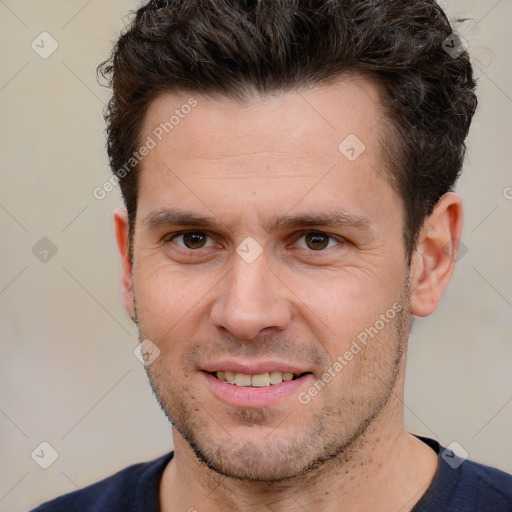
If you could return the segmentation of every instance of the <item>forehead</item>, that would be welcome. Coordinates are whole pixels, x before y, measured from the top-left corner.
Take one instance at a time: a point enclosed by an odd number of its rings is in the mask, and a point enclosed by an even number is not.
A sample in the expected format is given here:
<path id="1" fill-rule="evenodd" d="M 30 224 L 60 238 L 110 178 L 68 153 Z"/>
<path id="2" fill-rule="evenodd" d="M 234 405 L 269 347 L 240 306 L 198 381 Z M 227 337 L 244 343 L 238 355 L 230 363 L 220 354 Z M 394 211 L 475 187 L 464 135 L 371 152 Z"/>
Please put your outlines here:
<path id="1" fill-rule="evenodd" d="M 279 95 L 253 98 L 243 103 L 226 98 L 183 93 L 160 95 L 149 107 L 141 134 L 141 141 L 153 140 L 154 145 L 141 163 L 138 210 L 177 205 L 207 211 L 217 201 L 226 209 L 229 202 L 234 209 L 257 210 L 264 202 L 268 208 L 290 209 L 299 200 L 304 211 L 318 205 L 319 200 L 332 202 L 342 199 L 355 212 L 374 201 L 374 211 L 379 206 L 374 194 L 384 197 L 394 194 L 384 178 L 381 144 L 383 111 L 377 86 L 368 79 L 358 76 L 350 76 L 325 85 L 306 88 Z M 274 204 L 268 204 L 270 197 L 274 197 Z"/>
<path id="2" fill-rule="evenodd" d="M 162 94 L 151 103 L 148 109 L 142 131 L 143 135 L 152 133 L 158 139 L 173 139 L 176 158 L 193 153 L 196 158 L 208 158 L 234 156 L 246 150 L 250 153 L 266 149 L 273 150 L 284 148 L 301 153 L 316 148 L 318 152 L 338 150 L 338 145 L 348 134 L 354 134 L 366 143 L 367 148 L 371 153 L 375 148 L 371 144 L 376 133 L 373 129 L 384 116 L 377 86 L 371 80 L 359 75 L 351 75 L 328 84 L 307 87 L 277 95 L 255 96 L 245 101 L 233 100 L 224 96 L 208 96 L 191 93 Z M 310 142 L 305 148 L 303 142 Z"/>

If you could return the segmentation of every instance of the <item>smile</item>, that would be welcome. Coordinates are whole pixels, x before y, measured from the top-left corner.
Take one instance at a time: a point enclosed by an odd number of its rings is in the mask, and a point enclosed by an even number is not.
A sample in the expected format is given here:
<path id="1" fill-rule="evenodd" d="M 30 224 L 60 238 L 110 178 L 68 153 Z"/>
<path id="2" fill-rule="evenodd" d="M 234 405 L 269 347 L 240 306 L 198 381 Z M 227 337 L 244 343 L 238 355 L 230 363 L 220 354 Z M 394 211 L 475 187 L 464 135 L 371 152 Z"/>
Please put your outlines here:
<path id="1" fill-rule="evenodd" d="M 316 379 L 311 372 L 298 373 L 275 371 L 265 372 L 258 368 L 257 373 L 243 373 L 219 370 L 201 372 L 205 379 L 205 383 L 214 397 L 229 406 L 237 408 L 263 408 L 272 406 L 298 395 L 299 392 L 307 388 Z"/>
<path id="2" fill-rule="evenodd" d="M 256 374 L 249 374 L 237 373 L 229 371 L 216 371 L 209 374 L 224 382 L 241 387 L 266 387 L 280 384 L 284 381 L 291 381 L 299 378 L 309 373 L 307 372 L 296 374 L 289 372 L 285 372 L 275 371 Z"/>

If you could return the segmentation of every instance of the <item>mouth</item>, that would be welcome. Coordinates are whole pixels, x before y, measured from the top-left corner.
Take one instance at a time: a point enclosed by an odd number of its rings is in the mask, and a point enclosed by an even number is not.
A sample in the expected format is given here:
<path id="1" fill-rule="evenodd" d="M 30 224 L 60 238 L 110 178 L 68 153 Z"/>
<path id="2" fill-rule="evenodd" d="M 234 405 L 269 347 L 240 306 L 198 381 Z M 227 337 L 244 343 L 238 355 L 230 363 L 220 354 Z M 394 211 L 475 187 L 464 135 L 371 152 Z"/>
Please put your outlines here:
<path id="1" fill-rule="evenodd" d="M 205 372 L 218 380 L 235 386 L 244 387 L 251 387 L 262 388 L 279 385 L 283 382 L 293 381 L 312 373 L 310 372 L 295 373 L 275 371 L 253 374 L 236 373 L 231 371 L 217 371 L 213 372 Z"/>
<path id="2" fill-rule="evenodd" d="M 308 386 L 312 385 L 316 377 L 311 372 L 300 372 L 280 371 L 275 368 L 270 371 L 263 371 L 272 365 L 264 366 L 250 370 L 248 367 L 243 374 L 243 365 L 227 370 L 217 369 L 224 367 L 219 365 L 216 369 L 210 368 L 201 372 L 205 379 L 205 383 L 214 397 L 230 407 L 241 408 L 267 408 L 291 399 Z M 285 368 L 289 370 L 296 370 L 293 368 Z"/>

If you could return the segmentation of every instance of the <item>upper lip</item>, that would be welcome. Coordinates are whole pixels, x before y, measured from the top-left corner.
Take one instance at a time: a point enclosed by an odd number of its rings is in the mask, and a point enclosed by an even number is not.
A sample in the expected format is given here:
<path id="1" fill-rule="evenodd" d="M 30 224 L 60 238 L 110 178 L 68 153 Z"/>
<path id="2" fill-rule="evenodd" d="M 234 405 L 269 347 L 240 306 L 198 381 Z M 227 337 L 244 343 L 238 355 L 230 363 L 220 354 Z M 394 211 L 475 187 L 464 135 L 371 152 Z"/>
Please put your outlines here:
<path id="1" fill-rule="evenodd" d="M 299 374 L 309 372 L 311 371 L 297 365 L 292 365 L 288 363 L 276 361 L 245 362 L 241 361 L 226 361 L 219 361 L 203 367 L 202 370 L 206 372 L 229 371 L 235 373 L 255 375 L 273 372 L 278 372 Z"/>

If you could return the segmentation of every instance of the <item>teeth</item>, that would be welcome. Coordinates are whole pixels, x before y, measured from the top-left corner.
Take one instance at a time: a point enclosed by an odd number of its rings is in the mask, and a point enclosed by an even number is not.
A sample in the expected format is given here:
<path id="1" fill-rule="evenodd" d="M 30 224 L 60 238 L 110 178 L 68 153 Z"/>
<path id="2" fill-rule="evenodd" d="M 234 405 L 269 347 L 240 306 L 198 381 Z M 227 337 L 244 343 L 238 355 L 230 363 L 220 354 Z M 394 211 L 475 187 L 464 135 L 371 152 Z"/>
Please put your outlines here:
<path id="1" fill-rule="evenodd" d="M 225 372 L 217 372 L 217 376 L 220 380 L 224 380 L 229 383 L 231 384 L 235 384 L 235 375 L 233 372 L 229 372 L 227 371 Z M 222 377 L 222 374 L 224 374 L 224 377 Z"/>
<path id="2" fill-rule="evenodd" d="M 281 383 L 283 380 L 283 373 L 281 372 L 270 372 L 270 383 L 273 385 Z"/>
<path id="3" fill-rule="evenodd" d="M 235 376 L 235 384 L 238 386 L 251 386 L 251 376 L 249 375 L 237 373 Z"/>
<path id="4" fill-rule="evenodd" d="M 284 381 L 289 381 L 293 379 L 294 374 L 289 372 L 282 372 L 276 371 L 253 375 L 237 373 L 226 371 L 217 371 L 215 376 L 220 380 L 243 387 L 267 387 L 271 385 L 279 384 Z"/>
<path id="5" fill-rule="evenodd" d="M 265 387 L 270 385 L 270 378 L 269 373 L 263 373 L 265 374 L 252 375 L 251 380 L 251 385 L 254 387 Z"/>

